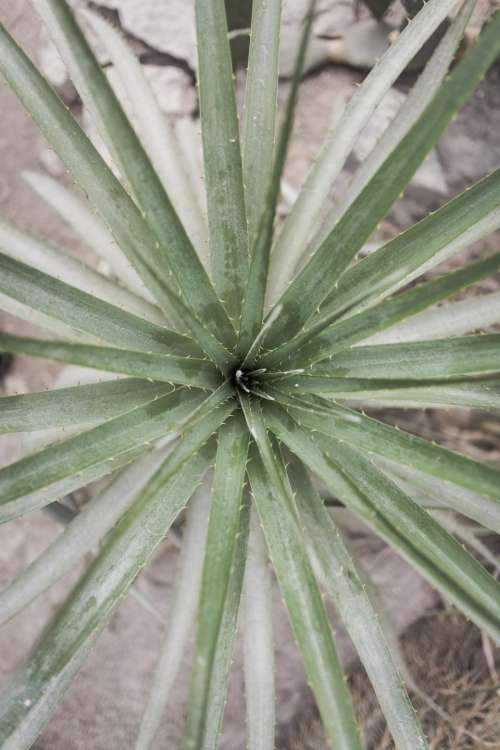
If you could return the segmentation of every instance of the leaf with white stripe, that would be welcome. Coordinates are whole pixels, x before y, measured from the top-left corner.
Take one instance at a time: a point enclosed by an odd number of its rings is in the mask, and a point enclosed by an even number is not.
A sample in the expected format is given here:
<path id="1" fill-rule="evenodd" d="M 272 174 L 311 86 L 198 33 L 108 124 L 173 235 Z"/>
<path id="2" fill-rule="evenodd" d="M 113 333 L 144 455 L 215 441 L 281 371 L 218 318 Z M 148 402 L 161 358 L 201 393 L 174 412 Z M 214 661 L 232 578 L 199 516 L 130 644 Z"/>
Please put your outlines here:
<path id="1" fill-rule="evenodd" d="M 245 357 L 243 365 L 249 369 L 255 364 L 259 341 L 262 334 L 262 325 L 274 225 L 282 177 L 292 133 L 303 70 L 312 29 L 316 0 L 311 0 L 307 16 L 304 21 L 299 48 L 295 64 L 292 83 L 288 96 L 268 185 L 266 186 L 264 207 L 257 226 L 255 237 L 251 236 L 249 273 L 242 306 L 238 350 Z"/>
<path id="2" fill-rule="evenodd" d="M 366 343 L 371 345 L 440 339 L 455 336 L 459 336 L 500 324 L 500 292 L 493 292 L 482 295 L 478 295 L 456 302 L 452 302 L 442 306 L 430 309 L 369 338 Z"/>
<path id="3" fill-rule="evenodd" d="M 480 627 L 484 628 L 496 641 L 500 641 L 500 584 L 446 532 L 432 517 L 409 498 L 362 453 L 348 444 L 321 433 L 311 436 L 281 410 L 266 406 L 266 420 L 272 430 L 327 484 L 332 492 L 402 554 L 469 617 Z"/>
<path id="4" fill-rule="evenodd" d="M 300 399 L 282 395 L 276 389 L 269 391 L 286 406 L 293 417 L 310 429 L 322 431 L 327 435 L 343 441 L 370 454 L 382 456 L 402 465 L 417 469 L 438 479 L 447 481 L 478 493 L 491 500 L 490 505 L 492 512 L 500 519 L 500 471 L 489 465 L 481 463 L 455 452 L 345 407 L 314 397 Z"/>
<path id="5" fill-rule="evenodd" d="M 500 334 L 486 334 L 447 339 L 397 344 L 385 344 L 370 346 L 358 346 L 346 351 L 339 352 L 328 365 L 328 370 L 331 375 L 339 377 L 376 379 L 441 380 L 459 379 L 464 376 L 500 374 Z"/>
<path id="6" fill-rule="evenodd" d="M 252 12 L 252 26 L 244 108 L 243 168 L 248 229 L 251 248 L 263 213 L 270 182 L 274 157 L 278 85 L 278 66 L 282 1 L 254 0 Z"/>
<path id="7" fill-rule="evenodd" d="M 301 394 L 309 393 L 333 397 L 334 399 L 367 403 L 373 408 L 383 407 L 392 408 L 396 407 L 421 409 L 447 407 L 489 409 L 500 410 L 500 379 L 477 379 L 461 382 L 430 383 L 422 385 L 420 381 L 362 380 L 349 379 L 311 374 L 288 375 L 275 383 L 281 388 L 292 394 L 299 389 Z"/>
<path id="8" fill-rule="evenodd" d="M 352 314 L 391 294 L 448 258 L 456 255 L 479 240 L 500 229 L 500 170 L 496 170 L 491 175 L 480 181 L 365 258 L 348 270 L 340 280 L 338 286 L 326 299 L 321 308 L 320 317 L 330 319 L 345 314 Z"/>
<path id="9" fill-rule="evenodd" d="M 249 531 L 250 500 L 247 490 L 244 495 L 240 516 L 239 535 L 226 595 L 225 603 L 220 626 L 208 699 L 207 721 L 205 729 L 205 750 L 219 750 L 220 742 L 220 735 L 224 712 L 226 706 L 233 655 L 234 644 L 236 637 L 242 590 L 246 562 Z"/>

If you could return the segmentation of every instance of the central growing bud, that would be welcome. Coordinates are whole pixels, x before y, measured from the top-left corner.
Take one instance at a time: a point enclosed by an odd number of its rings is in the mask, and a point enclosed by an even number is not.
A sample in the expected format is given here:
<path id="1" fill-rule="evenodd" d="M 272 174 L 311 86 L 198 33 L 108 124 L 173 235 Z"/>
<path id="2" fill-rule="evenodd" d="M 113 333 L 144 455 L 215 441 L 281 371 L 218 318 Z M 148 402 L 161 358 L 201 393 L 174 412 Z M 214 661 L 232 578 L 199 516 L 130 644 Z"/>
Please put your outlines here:
<path id="1" fill-rule="evenodd" d="M 266 371 L 265 369 L 253 370 L 252 371 L 246 370 L 240 366 L 233 370 L 232 381 L 235 388 L 245 393 L 251 393 L 259 384 L 259 376 Z"/>
<path id="2" fill-rule="evenodd" d="M 251 393 L 251 384 L 250 373 L 249 373 L 243 369 L 238 368 L 234 370 L 233 379 L 234 387 L 246 393 Z"/>

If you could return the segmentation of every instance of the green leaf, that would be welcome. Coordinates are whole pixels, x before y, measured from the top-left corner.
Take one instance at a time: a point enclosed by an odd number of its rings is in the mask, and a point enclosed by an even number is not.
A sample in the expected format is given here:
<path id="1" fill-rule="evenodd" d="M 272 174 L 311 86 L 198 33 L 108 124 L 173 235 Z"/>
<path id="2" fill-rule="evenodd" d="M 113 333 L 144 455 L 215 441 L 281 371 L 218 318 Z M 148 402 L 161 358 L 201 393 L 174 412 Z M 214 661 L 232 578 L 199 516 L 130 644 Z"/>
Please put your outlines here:
<path id="1" fill-rule="evenodd" d="M 171 288 L 172 279 L 168 268 L 158 261 L 157 240 L 146 224 L 139 210 L 103 160 L 71 114 L 6 30 L 0 24 L 0 72 L 33 118 L 52 147 L 60 157 L 111 230 L 116 241 L 160 304 L 166 309 L 168 317 L 177 324 L 187 326 L 204 351 L 223 369 L 231 365 L 231 359 L 224 347 L 200 322 L 184 304 L 178 296 L 178 290 Z"/>
<path id="2" fill-rule="evenodd" d="M 314 16 L 315 0 L 311 0 L 308 14 L 305 21 L 289 96 L 277 146 L 275 159 L 267 189 L 264 207 L 257 228 L 255 243 L 251 245 L 251 256 L 249 274 L 242 308 L 239 343 L 238 347 L 241 354 L 245 357 L 244 364 L 250 367 L 254 364 L 262 331 L 262 324 L 270 255 L 276 211 L 280 190 L 282 175 L 284 168 L 294 121 L 299 89 Z"/>
<path id="3" fill-rule="evenodd" d="M 154 248 L 155 241 L 135 205 L 98 153 L 77 122 L 3 26 L 0 26 L 0 72 L 32 116 L 51 145 L 60 157 L 111 230 L 116 241 L 161 304 L 166 303 L 169 310 L 168 295 L 155 278 L 153 271 L 156 259 Z"/>
<path id="4" fill-rule="evenodd" d="M 479 627 L 484 626 L 497 643 L 500 639 L 500 586 L 488 572 L 425 511 L 412 501 L 393 483 L 368 460 L 352 447 L 332 441 L 331 450 L 335 452 L 338 468 L 343 467 L 347 476 L 372 500 L 373 505 L 385 518 L 422 556 L 427 558 L 438 570 L 449 578 L 457 593 L 451 591 L 447 594 L 455 604 L 473 619 Z"/>
<path id="5" fill-rule="evenodd" d="M 339 531 L 315 489 L 304 466 L 292 455 L 287 462 L 287 468 L 308 543 L 309 555 L 321 581 L 340 614 L 374 688 L 397 747 L 403 750 L 414 750 L 428 746 L 417 720 L 397 665 L 391 652 L 391 644 L 386 639 L 383 627 L 372 604 L 364 580 L 348 550 Z"/>
<path id="6" fill-rule="evenodd" d="M 370 338 L 368 344 L 380 344 L 438 339 L 446 338 L 450 336 L 459 336 L 479 330 L 483 330 L 500 323 L 500 292 L 470 296 L 465 299 L 429 309 L 404 322 L 397 325 Z"/>
<path id="7" fill-rule="evenodd" d="M 311 374 L 297 374 L 288 376 L 279 382 L 279 387 L 291 393 L 295 392 L 327 395 L 339 400 L 358 401 L 369 404 L 373 408 L 394 407 L 422 409 L 448 407 L 490 409 L 500 410 L 500 380 L 475 380 L 468 382 L 430 383 L 423 386 L 420 381 L 366 380 L 345 379 Z"/>
<path id="8" fill-rule="evenodd" d="M 50 496 L 51 486 L 66 478 L 76 475 L 96 465 L 102 466 L 101 475 L 109 473 L 115 459 L 154 440 L 164 437 L 182 428 L 184 422 L 200 418 L 207 410 L 226 415 L 235 408 L 232 400 L 224 404 L 230 396 L 230 390 L 224 386 L 204 401 L 201 394 L 180 389 L 149 404 L 142 406 L 92 429 L 79 434 L 61 443 L 50 445 L 0 470 L 0 523 L 43 506 L 57 497 Z M 218 411 L 213 407 L 222 402 Z"/>
<path id="9" fill-rule="evenodd" d="M 143 297 L 149 293 L 98 217 L 73 193 L 50 177 L 33 173 L 23 173 L 24 178 L 50 205 L 54 204 L 73 229 L 77 231 L 92 249 L 101 256 L 114 275 L 118 277 L 128 288 L 119 285 L 72 255 L 21 229 L 0 215 L 0 244 L 5 254 L 42 272 L 49 273 L 64 282 L 113 304 L 128 312 L 158 325 L 167 325 L 167 320 L 163 312 Z M 48 200 L 53 196 L 53 202 Z"/>
<path id="10" fill-rule="evenodd" d="M 285 493 L 285 479 L 281 478 L 279 483 L 267 472 L 255 450 L 248 468 L 251 486 L 271 557 L 291 623 L 330 743 L 333 747 L 344 750 L 360 749 L 361 745 L 344 676 L 338 659 L 333 636 L 320 591 L 308 560 L 293 508 L 294 502 L 290 489 Z M 263 446 L 265 455 L 273 449 Z"/>
<path id="11" fill-rule="evenodd" d="M 201 356 L 202 352 L 191 339 L 145 320 L 103 300 L 20 262 L 0 253 L 0 291 L 24 304 L 115 346 L 149 352 L 160 352 L 183 356 Z"/>
<path id="12" fill-rule="evenodd" d="M 478 462 L 411 434 L 347 408 L 332 404 L 322 399 L 311 397 L 300 399 L 280 395 L 276 388 L 270 393 L 290 406 L 290 413 L 310 429 L 316 430 L 320 429 L 324 434 L 346 442 L 355 447 L 370 453 L 383 456 L 399 464 L 417 469 L 436 478 L 447 481 L 478 493 L 495 501 L 491 506 L 499 513 L 497 506 L 500 499 L 500 472 L 494 468 Z"/>
<path id="13" fill-rule="evenodd" d="M 484 278 L 493 274 L 500 268 L 500 253 L 490 257 L 406 291 L 391 300 L 383 300 L 378 304 L 358 314 L 333 324 L 328 325 L 328 318 L 323 317 L 293 339 L 260 360 L 259 365 L 268 368 L 287 359 L 283 369 L 303 367 L 327 358 L 363 340 L 400 322 L 453 295 Z M 388 378 L 385 374 L 381 378 Z"/>
<path id="14" fill-rule="evenodd" d="M 317 228 L 318 222 L 332 188 L 360 134 L 383 97 L 405 69 L 414 56 L 447 16 L 456 4 L 456 0 L 430 0 L 412 24 L 408 25 L 396 41 L 366 77 L 362 85 L 352 98 L 339 121 L 335 123 L 327 136 L 325 143 L 319 153 L 296 202 L 275 245 L 271 267 L 269 286 L 273 293 L 270 303 L 276 302 L 285 291 L 312 232 Z M 404 185 L 398 187 L 395 196 L 399 195 Z M 360 225 L 360 241 L 364 243 Z M 389 190 L 390 183 L 384 187 Z"/>
<path id="15" fill-rule="evenodd" d="M 236 635 L 241 597 L 246 561 L 249 530 L 250 501 L 247 490 L 244 495 L 240 516 L 239 537 L 235 552 L 219 632 L 219 636 L 215 653 L 211 684 L 208 699 L 207 720 L 205 730 L 205 745 L 204 750 L 219 750 L 220 734 L 229 685 L 229 680 L 232 663 L 234 642 Z"/>
<path id="16" fill-rule="evenodd" d="M 249 254 L 238 122 L 233 81 L 233 75 L 224 0 L 196 0 L 196 16 L 198 59 L 198 73 L 208 212 L 211 268 L 216 289 L 232 319 L 238 321 L 248 272 Z"/>
<path id="17" fill-rule="evenodd" d="M 173 128 L 167 120 L 161 109 L 139 60 L 121 34 L 95 13 L 84 10 L 79 10 L 100 38 L 126 91 L 127 98 L 132 106 L 141 138 L 150 160 L 159 176 L 202 261 L 207 262 L 207 226 L 200 209 L 194 189 Z"/>
<path id="18" fill-rule="evenodd" d="M 331 292 L 321 307 L 321 317 L 331 319 L 345 313 L 351 314 L 361 306 L 366 306 L 390 294 L 447 258 L 465 249 L 477 241 L 500 228 L 500 170 L 496 170 L 492 174 L 476 183 L 435 212 L 430 214 L 419 222 L 349 269 L 339 282 L 338 287 Z"/>
<path id="19" fill-rule="evenodd" d="M 96 480 L 107 478 L 119 470 L 128 465 L 149 450 L 151 446 L 147 445 L 141 445 L 125 452 L 114 458 L 96 462 L 79 472 L 68 476 L 50 485 L 23 496 L 10 505 L 2 508 L 0 503 L 0 523 L 4 523 L 38 510 L 51 506 L 47 511 L 61 517 L 62 512 L 67 523 L 68 519 L 67 513 L 60 506 L 60 501 L 79 489 L 87 487 Z"/>
<path id="20" fill-rule="evenodd" d="M 220 384 L 220 378 L 216 369 L 209 361 L 185 357 L 178 357 L 107 347 L 81 345 L 11 336 L 7 334 L 0 334 L 0 351 L 54 360 L 117 373 L 166 382 L 179 382 L 186 385 L 192 385 L 204 388 L 214 388 Z"/>
<path id="21" fill-rule="evenodd" d="M 244 107 L 244 136 L 242 150 L 246 208 L 250 246 L 252 247 L 265 209 L 273 168 L 276 122 L 278 85 L 278 69 L 282 0 L 277 0 L 271 3 L 266 0 L 255 0 L 252 4 L 252 29 L 250 37 L 250 48 Z"/>
<path id="22" fill-rule="evenodd" d="M 349 184 L 342 194 L 312 244 L 318 246 L 323 238 L 328 235 L 338 220 L 345 212 L 400 141 L 417 121 L 439 90 L 452 62 L 463 36 L 472 12 L 476 4 L 476 0 L 467 0 L 455 17 L 434 51 L 422 73 L 387 128 L 366 158 L 361 162 Z M 313 251 L 310 246 L 307 251 Z"/>
<path id="23" fill-rule="evenodd" d="M 339 352 L 328 364 L 328 373 L 337 377 L 420 380 L 455 379 L 464 376 L 494 374 L 500 372 L 500 334 L 489 334 L 430 341 L 355 347 L 347 351 Z"/>
<path id="24" fill-rule="evenodd" d="M 250 534 L 243 595 L 243 629 L 244 675 L 247 728 L 247 750 L 275 750 L 275 718 L 274 651 L 272 613 L 272 586 L 268 564 L 268 556 L 264 537 L 255 510 L 251 516 Z"/>
<path id="25" fill-rule="evenodd" d="M 133 379 L 122 379 L 64 388 L 60 388 L 42 392 L 0 397 L 0 434 L 42 430 L 103 421 L 115 417 L 143 404 L 148 403 L 169 393 L 173 389 L 169 385 Z"/>
<path id="26" fill-rule="evenodd" d="M 446 508 L 474 520 L 485 528 L 500 533 L 500 512 L 497 504 L 477 493 L 446 481 L 440 480 L 421 471 L 407 466 L 402 466 L 377 455 L 375 462 L 404 492 L 412 497 L 424 507 L 433 508 Z"/>
<path id="27" fill-rule="evenodd" d="M 181 472 L 175 451 L 148 484 L 129 511 L 109 537 L 99 555 L 76 587 L 24 666 L 4 696 L 0 716 L 0 739 L 4 750 L 28 750 L 62 698 L 113 611 L 163 538 L 166 532 L 200 481 L 213 457 L 213 443 L 195 451 Z M 182 442 L 176 451 L 183 453 Z"/>
<path id="28" fill-rule="evenodd" d="M 500 12 L 492 19 L 479 39 L 453 71 L 431 104 L 351 206 L 322 245 L 284 293 L 279 302 L 280 311 L 266 337 L 266 346 L 271 349 L 299 331 L 320 305 L 349 265 L 366 240 L 390 208 L 458 110 L 463 106 L 500 52 Z M 437 7 L 428 2 L 424 10 Z"/>
<path id="29" fill-rule="evenodd" d="M 231 568 L 237 545 L 242 497 L 247 459 L 249 437 L 242 414 L 237 413 L 219 432 L 215 470 L 198 615 L 196 647 L 189 695 L 184 744 L 185 748 L 195 750 L 205 745 L 205 730 L 209 705 L 208 698 L 216 650 L 229 582 Z"/>
<path id="30" fill-rule="evenodd" d="M 160 179 L 154 169 L 138 137 L 127 118 L 91 48 L 87 42 L 65 0 L 41 0 L 37 4 L 37 11 L 46 23 L 62 57 L 70 71 L 72 79 L 88 107 L 128 182 L 144 218 L 156 238 L 154 268 L 170 287 L 169 272 L 173 273 L 187 305 L 197 318 L 202 321 L 211 332 L 230 348 L 234 343 L 234 331 L 212 287 L 209 279 L 165 191 Z"/>
<path id="31" fill-rule="evenodd" d="M 174 596 L 168 607 L 168 618 L 156 667 L 152 686 L 150 690 L 136 745 L 136 750 L 149 750 L 153 743 L 161 722 L 172 689 L 176 680 L 196 616 L 203 569 L 203 559 L 207 533 L 212 477 L 209 473 L 203 483 L 191 499 L 187 509 Z"/>
<path id="32" fill-rule="evenodd" d="M 488 545 L 481 541 L 480 535 L 476 533 L 477 529 L 466 521 L 462 520 L 456 515 L 445 511 L 435 510 L 431 513 L 443 527 L 458 540 L 465 544 L 474 553 L 476 557 L 483 560 L 492 569 L 491 572 L 497 580 L 500 572 L 500 563 L 497 554 L 488 547 Z"/>
<path id="33" fill-rule="evenodd" d="M 0 310 L 27 322 L 32 326 L 36 326 L 45 332 L 49 332 L 57 338 L 68 339 L 74 343 L 78 343 L 94 345 L 99 343 L 94 337 L 76 330 L 63 323 L 34 310 L 27 306 L 20 303 L 12 298 L 0 293 Z"/>
<path id="34" fill-rule="evenodd" d="M 500 585 L 427 513 L 411 500 L 358 450 L 336 439 L 322 435 L 309 436 L 280 409 L 266 407 L 266 419 L 269 426 L 328 486 L 348 507 L 359 515 L 439 588 L 455 604 L 480 627 L 484 628 L 496 641 L 500 640 Z M 345 480 L 356 490 L 346 491 Z M 344 478 L 344 485 L 336 479 L 339 474 Z"/>
<path id="35" fill-rule="evenodd" d="M 170 451 L 172 446 L 150 452 L 136 460 L 116 476 L 103 491 L 96 493 L 73 518 L 62 533 L 18 576 L 5 588 L 0 592 L 0 626 L 8 621 L 73 568 L 87 553 L 96 552 L 100 543 L 135 501 L 139 493 L 163 462 Z"/>

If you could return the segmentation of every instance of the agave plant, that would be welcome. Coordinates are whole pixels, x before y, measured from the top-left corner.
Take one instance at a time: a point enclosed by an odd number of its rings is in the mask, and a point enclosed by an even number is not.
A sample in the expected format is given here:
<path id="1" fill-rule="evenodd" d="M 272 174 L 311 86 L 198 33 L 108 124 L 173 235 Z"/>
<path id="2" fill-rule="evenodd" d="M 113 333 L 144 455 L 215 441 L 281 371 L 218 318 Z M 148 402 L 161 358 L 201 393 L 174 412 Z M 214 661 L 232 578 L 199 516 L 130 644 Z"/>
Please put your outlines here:
<path id="1" fill-rule="evenodd" d="M 500 637 L 499 583 L 462 547 L 432 512 L 436 505 L 500 532 L 500 471 L 367 416 L 361 407 L 500 409 L 500 333 L 477 334 L 500 320 L 499 294 L 438 304 L 500 269 L 500 252 L 447 272 L 427 273 L 500 226 L 500 169 L 494 172 L 403 233 L 360 260 L 359 253 L 450 122 L 500 53 L 500 14 L 494 15 L 478 40 L 447 75 L 475 2 L 429 0 L 366 78 L 330 134 L 282 228 L 276 230 L 276 208 L 314 7 L 308 14 L 285 113 L 276 139 L 280 1 L 255 0 L 245 101 L 240 133 L 223 0 L 196 0 L 201 116 L 208 223 L 204 219 L 197 178 L 188 170 L 174 132 L 166 126 L 134 56 L 118 33 L 95 14 L 78 20 L 64 0 L 37 0 L 36 4 L 108 149 L 111 168 L 36 68 L 3 27 L 0 32 L 0 70 L 89 201 L 44 178 L 30 180 L 106 259 L 114 274 L 108 277 L 1 220 L 0 290 L 2 307 L 56 334 L 54 339 L 0 335 L 0 351 L 54 360 L 117 375 L 85 385 L 1 398 L 0 432 L 9 433 L 72 427 L 72 433 L 0 470 L 0 521 L 5 522 L 55 504 L 69 493 L 107 475 L 110 481 L 70 522 L 54 543 L 0 594 L 0 621 L 11 619 L 91 551 L 93 560 L 3 697 L 0 713 L 0 738 L 3 750 L 28 749 L 50 718 L 114 610 L 186 505 L 181 571 L 136 748 L 152 747 L 193 622 L 196 632 L 184 741 L 185 749 L 217 748 L 238 618 L 243 630 L 248 740 L 251 750 L 274 748 L 274 680 L 269 559 L 277 579 L 331 747 L 353 750 L 363 746 L 324 603 L 325 592 L 337 608 L 372 682 L 398 749 L 426 748 L 426 741 L 407 694 L 394 650 L 372 594 L 318 487 L 356 514 L 496 642 Z M 398 115 L 325 218 L 323 208 L 354 144 L 379 102 L 424 43 L 451 13 L 453 21 Z M 91 24 L 125 86 L 132 117 L 126 115 L 78 23 Z"/>

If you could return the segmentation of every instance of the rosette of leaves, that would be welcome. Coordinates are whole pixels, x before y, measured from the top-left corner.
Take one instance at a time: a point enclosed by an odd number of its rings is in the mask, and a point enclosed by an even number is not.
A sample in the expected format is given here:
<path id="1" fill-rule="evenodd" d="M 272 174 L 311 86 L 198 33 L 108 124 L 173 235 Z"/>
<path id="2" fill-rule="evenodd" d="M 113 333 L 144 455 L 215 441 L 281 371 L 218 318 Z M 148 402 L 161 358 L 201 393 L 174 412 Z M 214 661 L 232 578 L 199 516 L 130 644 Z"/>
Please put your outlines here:
<path id="1" fill-rule="evenodd" d="M 500 635 L 499 584 L 436 519 L 432 509 L 442 506 L 496 532 L 500 531 L 500 472 L 364 414 L 362 406 L 473 408 L 497 410 L 500 406 L 500 333 L 477 333 L 500 320 L 498 294 L 438 304 L 500 269 L 500 252 L 445 273 L 438 264 L 500 227 L 500 169 L 361 260 L 360 250 L 407 186 L 418 167 L 500 54 L 500 15 L 493 15 L 479 39 L 448 73 L 475 2 L 429 0 L 364 81 L 329 135 L 284 225 L 276 231 L 276 209 L 313 10 L 307 16 L 295 74 L 280 127 L 276 128 L 280 2 L 254 1 L 250 54 L 243 118 L 238 120 L 223 0 L 196 1 L 201 116 L 208 223 L 204 218 L 198 178 L 186 166 L 193 154 L 165 124 L 137 62 L 118 33 L 96 15 L 77 19 L 64 0 L 37 0 L 36 7 L 50 31 L 109 153 L 106 161 L 5 28 L 0 30 L 0 70 L 82 191 L 84 199 L 42 176 L 27 178 L 106 259 L 114 274 L 109 277 L 1 220 L 0 290 L 2 307 L 50 331 L 43 339 L 0 334 L 0 351 L 79 365 L 104 374 L 91 384 L 1 398 L 0 431 L 6 433 L 72 428 L 68 435 L 0 470 L 0 521 L 5 522 L 54 504 L 72 491 L 107 475 L 111 479 L 43 553 L 0 594 L 0 616 L 3 623 L 16 615 L 91 551 L 94 558 L 4 695 L 0 711 L 0 737 L 3 750 L 28 749 L 55 710 L 109 618 L 182 510 L 187 506 L 180 575 L 136 748 L 152 747 L 192 624 L 196 629 L 184 748 L 217 748 L 238 618 L 243 629 L 248 743 L 252 750 L 274 747 L 274 682 L 269 560 L 277 579 L 331 747 L 355 749 L 362 745 L 322 593 L 326 593 L 339 612 L 371 680 L 398 748 L 413 750 L 427 746 L 370 589 L 313 479 L 387 541 L 450 601 L 497 642 Z M 451 13 L 454 20 L 397 116 L 325 219 L 321 211 L 360 133 L 383 96 L 425 42 Z M 81 29 L 81 20 L 93 27 L 127 93 L 126 115 Z"/>

